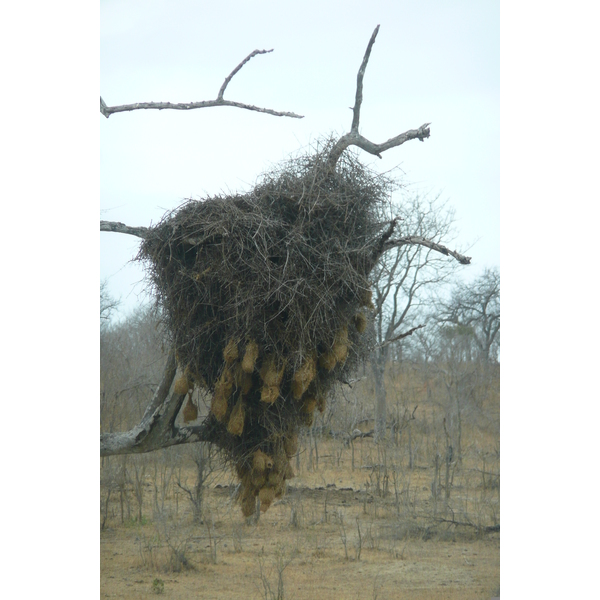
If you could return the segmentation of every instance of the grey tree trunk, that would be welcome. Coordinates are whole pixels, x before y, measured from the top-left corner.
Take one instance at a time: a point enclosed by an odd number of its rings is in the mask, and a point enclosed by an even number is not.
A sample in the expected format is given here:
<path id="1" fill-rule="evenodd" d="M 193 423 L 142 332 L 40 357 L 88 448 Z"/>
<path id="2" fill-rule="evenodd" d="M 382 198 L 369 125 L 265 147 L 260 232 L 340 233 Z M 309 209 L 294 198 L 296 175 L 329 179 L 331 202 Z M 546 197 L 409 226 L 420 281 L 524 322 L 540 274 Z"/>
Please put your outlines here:
<path id="1" fill-rule="evenodd" d="M 386 354 L 382 348 L 380 351 L 375 353 L 372 360 L 372 367 L 375 386 L 375 396 L 376 400 L 375 407 L 375 441 L 377 441 L 385 439 L 387 422 L 387 414 L 386 391 L 384 378 L 386 359 Z"/>

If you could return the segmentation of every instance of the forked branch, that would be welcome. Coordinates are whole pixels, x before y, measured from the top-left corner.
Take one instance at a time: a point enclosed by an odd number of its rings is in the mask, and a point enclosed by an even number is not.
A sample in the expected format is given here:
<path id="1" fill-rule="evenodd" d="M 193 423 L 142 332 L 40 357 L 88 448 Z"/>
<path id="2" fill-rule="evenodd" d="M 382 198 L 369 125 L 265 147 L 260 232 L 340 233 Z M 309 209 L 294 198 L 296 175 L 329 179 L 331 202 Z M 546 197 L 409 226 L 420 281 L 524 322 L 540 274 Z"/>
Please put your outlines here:
<path id="1" fill-rule="evenodd" d="M 424 124 L 416 130 L 409 130 L 380 144 L 376 144 L 359 134 L 358 130 L 360 118 L 360 113 L 363 97 L 363 82 L 364 76 L 373 45 L 379 30 L 378 24 L 370 39 L 362 62 L 357 75 L 357 84 L 355 102 L 353 109 L 353 118 L 350 132 L 342 136 L 331 149 L 329 157 L 329 164 L 333 169 L 346 148 L 352 145 L 359 147 L 369 153 L 381 158 L 381 153 L 393 147 L 399 146 L 409 140 L 416 139 L 422 141 L 430 136 L 429 122 Z"/>
<path id="2" fill-rule="evenodd" d="M 107 118 L 114 113 L 146 109 L 154 109 L 161 110 L 165 109 L 184 110 L 221 106 L 230 106 L 277 116 L 282 116 L 294 118 L 303 118 L 303 116 L 292 112 L 277 111 L 248 104 L 225 100 L 223 96 L 228 84 L 235 75 L 250 59 L 259 54 L 264 54 L 272 52 L 274 50 L 255 50 L 246 57 L 226 78 L 218 93 L 217 98 L 213 100 L 185 103 L 155 102 L 149 102 L 115 106 L 109 107 L 100 97 L 100 112 Z"/>
<path id="3" fill-rule="evenodd" d="M 172 350 L 168 357 L 162 380 L 143 416 L 139 424 L 127 432 L 101 434 L 100 440 L 101 450 L 101 456 L 138 453 L 143 453 L 174 445 L 204 441 L 212 441 L 211 430 L 211 421 L 207 420 L 201 426 L 189 426 L 179 427 L 174 424 L 186 396 L 173 392 L 169 394 L 177 369 L 175 354 Z"/>

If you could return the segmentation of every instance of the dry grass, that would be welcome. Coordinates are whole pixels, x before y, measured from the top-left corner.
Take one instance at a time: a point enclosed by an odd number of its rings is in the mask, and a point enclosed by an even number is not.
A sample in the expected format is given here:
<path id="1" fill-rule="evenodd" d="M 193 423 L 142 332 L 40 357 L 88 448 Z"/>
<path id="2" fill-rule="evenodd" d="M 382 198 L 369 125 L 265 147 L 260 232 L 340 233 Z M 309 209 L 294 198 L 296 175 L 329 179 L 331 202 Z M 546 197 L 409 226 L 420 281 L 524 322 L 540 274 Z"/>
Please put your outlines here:
<path id="1" fill-rule="evenodd" d="M 236 477 L 225 471 L 206 493 L 203 525 L 193 525 L 191 508 L 171 493 L 163 517 L 144 524 L 119 524 L 118 500 L 114 500 L 107 527 L 101 537 L 101 580 L 103 597 L 148 598 L 154 577 L 164 580 L 166 598 L 190 598 L 202 590 L 203 597 L 226 598 L 265 598 L 261 575 L 277 590 L 278 562 L 284 558 L 290 561 L 282 575 L 287 597 L 299 599 L 370 598 L 490 598 L 499 581 L 499 534 L 470 526 L 452 525 L 449 520 L 469 519 L 483 527 L 494 524 L 489 508 L 498 511 L 498 490 L 483 488 L 479 479 L 469 476 L 476 463 L 476 454 L 465 457 L 462 475 L 455 475 L 456 496 L 449 499 L 452 512 L 435 509 L 430 489 L 432 468 L 396 469 L 400 484 L 400 502 L 396 497 L 390 465 L 387 474 L 387 492 L 377 482 L 378 469 L 372 466 L 382 454 L 370 438 L 355 441 L 356 468 L 352 471 L 350 449 L 336 440 L 321 441 L 319 469 L 307 470 L 306 445 L 300 444 L 301 469 L 282 499 L 271 499 L 271 508 L 256 521 L 244 519 L 232 495 Z M 386 459 L 390 463 L 399 458 L 390 447 Z M 345 527 L 348 560 L 341 537 L 341 526 Z M 178 562 L 173 558 L 173 547 L 183 550 Z M 167 544 L 165 530 L 172 533 Z"/>
<path id="2" fill-rule="evenodd" d="M 493 528 L 500 523 L 499 482 L 498 386 L 486 380 L 475 389 L 476 403 L 464 405 L 461 460 L 449 463 L 446 498 L 446 441 L 442 420 L 449 414 L 441 382 L 430 374 L 408 366 L 390 368 L 387 374 L 389 420 L 397 419 L 403 429 L 379 446 L 371 438 L 323 437 L 315 432 L 326 422 L 333 431 L 350 431 L 355 427 L 369 430 L 373 421 L 358 424 L 362 415 L 373 415 L 373 389 L 368 377 L 329 401 L 323 415 L 314 409 L 315 430 L 281 438 L 272 456 L 262 451 L 252 454 L 247 489 L 258 490 L 240 499 L 235 497 L 238 476 L 226 468 L 210 479 L 203 498 L 201 523 L 194 523 L 194 511 L 189 499 L 168 477 L 171 468 L 182 481 L 195 482 L 194 462 L 185 458 L 191 447 L 174 448 L 142 457 L 126 457 L 131 470 L 139 460 L 149 460 L 141 487 L 144 495 L 142 524 L 127 518 L 127 502 L 131 503 L 131 517 L 138 514 L 133 485 L 120 496 L 121 456 L 104 462 L 103 481 L 114 470 L 113 491 L 107 503 L 107 486 L 103 483 L 101 509 L 105 526 L 101 534 L 101 591 L 103 597 L 153 598 L 152 583 L 156 577 L 163 581 L 165 598 L 277 598 L 280 572 L 287 599 L 397 598 L 414 600 L 492 598 L 499 590 L 499 532 Z M 279 474 L 289 457 L 296 477 L 287 477 L 288 492 L 282 497 L 276 496 L 276 481 L 269 482 L 270 469 Z M 256 501 L 263 488 L 262 497 L 271 507 L 257 519 Z M 418 405 L 414 420 L 402 421 Z M 449 418 L 448 429 L 456 437 Z"/>

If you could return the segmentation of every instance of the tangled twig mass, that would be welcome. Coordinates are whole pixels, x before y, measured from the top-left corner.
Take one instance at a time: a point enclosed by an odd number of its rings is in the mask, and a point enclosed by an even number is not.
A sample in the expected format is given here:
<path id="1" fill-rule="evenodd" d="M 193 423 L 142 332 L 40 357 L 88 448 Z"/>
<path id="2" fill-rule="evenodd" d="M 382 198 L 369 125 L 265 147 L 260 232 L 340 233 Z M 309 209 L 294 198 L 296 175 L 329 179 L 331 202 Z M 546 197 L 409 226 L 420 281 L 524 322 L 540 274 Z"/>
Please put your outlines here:
<path id="1" fill-rule="evenodd" d="M 314 410 L 324 410 L 327 393 L 334 382 L 342 379 L 369 354 L 373 341 L 372 329 L 368 327 L 370 299 L 369 274 L 381 255 L 394 225 L 382 217 L 394 182 L 365 168 L 352 153 L 346 152 L 332 169 L 329 158 L 333 141 L 328 141 L 313 153 L 290 160 L 275 171 L 265 175 L 251 193 L 189 201 L 146 232 L 137 257 L 145 263 L 169 332 L 186 388 L 205 387 L 212 396 L 210 420 L 211 440 L 230 455 L 244 484 L 242 506 L 248 493 L 254 499 L 265 487 L 274 489 L 275 496 L 283 490 L 282 483 L 290 476 L 289 455 L 299 426 L 312 423 Z M 259 477 L 254 461 L 259 452 L 271 457 L 274 464 Z M 268 506 L 265 491 L 260 506 Z"/>

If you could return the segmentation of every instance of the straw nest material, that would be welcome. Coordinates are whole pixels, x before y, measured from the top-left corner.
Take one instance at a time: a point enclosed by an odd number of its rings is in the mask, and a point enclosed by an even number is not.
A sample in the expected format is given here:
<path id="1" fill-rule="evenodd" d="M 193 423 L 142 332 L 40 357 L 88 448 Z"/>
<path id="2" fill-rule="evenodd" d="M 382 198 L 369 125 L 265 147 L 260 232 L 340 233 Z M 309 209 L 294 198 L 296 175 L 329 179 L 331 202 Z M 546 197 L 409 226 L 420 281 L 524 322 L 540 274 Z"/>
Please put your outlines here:
<path id="1" fill-rule="evenodd" d="M 241 503 L 244 514 L 252 514 L 257 497 L 263 510 L 284 492 L 284 481 L 293 475 L 288 459 L 296 452 L 298 426 L 312 423 L 315 408 L 323 412 L 328 389 L 337 381 L 344 380 L 372 348 L 370 273 L 381 253 L 381 239 L 388 224 L 382 219 L 393 183 L 388 178 L 377 175 L 361 164 L 353 153 L 346 152 L 333 168 L 327 161 L 332 142 L 327 142 L 317 151 L 292 159 L 264 176 L 250 193 L 191 200 L 164 217 L 143 240 L 138 258 L 145 263 L 185 379 L 177 384 L 181 391 L 189 385 L 205 386 L 212 395 L 211 410 L 207 423 L 214 443 L 224 450 L 235 466 L 242 483 Z"/>

